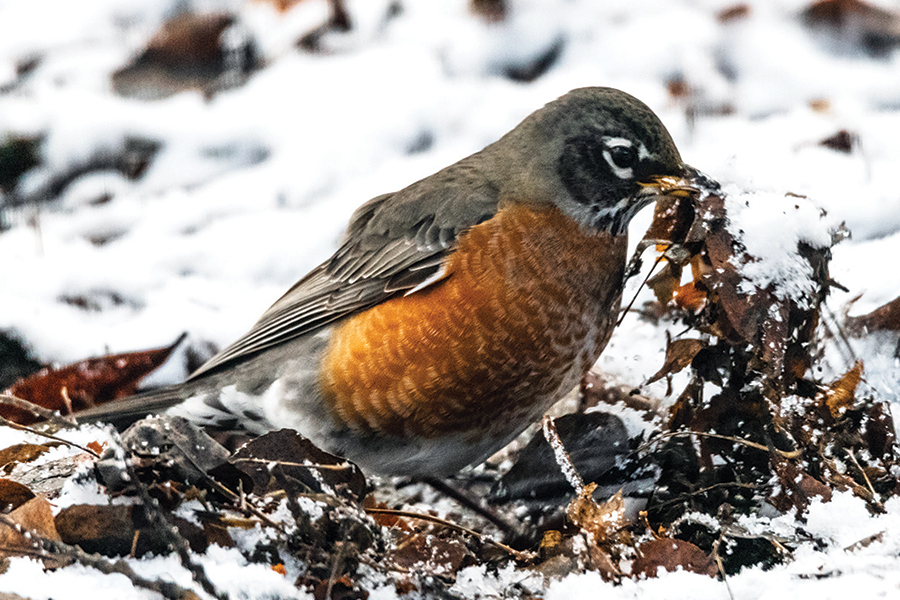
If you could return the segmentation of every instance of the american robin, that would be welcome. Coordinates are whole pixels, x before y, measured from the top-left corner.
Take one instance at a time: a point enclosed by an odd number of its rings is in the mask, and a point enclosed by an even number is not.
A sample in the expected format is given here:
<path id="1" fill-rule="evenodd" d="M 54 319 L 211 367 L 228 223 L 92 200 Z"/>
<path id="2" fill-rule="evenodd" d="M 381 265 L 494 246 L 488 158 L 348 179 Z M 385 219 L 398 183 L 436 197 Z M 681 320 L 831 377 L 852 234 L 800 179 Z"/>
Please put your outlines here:
<path id="1" fill-rule="evenodd" d="M 619 312 L 626 258 L 626 229 L 635 213 L 661 195 L 690 185 L 690 173 L 665 127 L 647 105 L 615 88 L 578 88 L 536 111 L 498 141 L 448 167 L 397 192 L 376 197 L 357 209 L 335 254 L 303 278 L 267 310 L 249 332 L 204 364 L 183 383 L 142 398 L 99 408 L 120 413 L 157 411 L 185 400 L 174 410 L 201 422 L 258 431 L 291 427 L 324 449 L 352 460 L 369 472 L 433 477 L 449 474 L 484 459 L 503 446 L 575 386 L 600 355 L 611 335 Z"/>

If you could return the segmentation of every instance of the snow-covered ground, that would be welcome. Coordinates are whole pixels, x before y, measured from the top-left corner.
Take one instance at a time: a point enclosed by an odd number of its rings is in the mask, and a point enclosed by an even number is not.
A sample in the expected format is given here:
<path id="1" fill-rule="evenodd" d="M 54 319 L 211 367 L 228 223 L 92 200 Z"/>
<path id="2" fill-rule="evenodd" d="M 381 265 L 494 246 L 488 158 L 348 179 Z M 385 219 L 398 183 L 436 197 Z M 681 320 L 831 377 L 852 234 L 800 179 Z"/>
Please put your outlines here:
<path id="1" fill-rule="evenodd" d="M 88 0 L 73 3 L 8 0 L 0 4 L 0 137 L 42 135 L 42 165 L 24 176 L 18 192 L 25 197 L 44 186 L 51 176 L 139 138 L 159 142 L 161 148 L 143 175 L 134 181 L 111 169 L 76 178 L 53 202 L 2 208 L 10 229 L 0 232 L 0 329 L 14 332 L 42 362 L 67 363 L 90 356 L 167 345 L 185 330 L 197 348 L 207 341 L 221 347 L 243 333 L 284 290 L 333 251 L 352 209 L 377 194 L 393 191 L 485 146 L 544 103 L 578 86 L 601 85 L 622 88 L 647 102 L 668 126 L 686 161 L 726 184 L 753 191 L 807 196 L 835 224 L 843 222 L 853 235 L 835 247 L 831 276 L 850 291 L 832 294 L 829 310 L 839 317 L 856 295 L 851 314 L 862 314 L 900 295 L 900 273 L 890 257 L 900 254 L 900 49 L 890 49 L 875 56 L 822 30 L 810 30 L 799 16 L 811 0 L 755 1 L 743 16 L 723 21 L 719 13 L 735 5 L 727 0 L 510 0 L 507 20 L 493 23 L 470 14 L 466 0 L 347 0 L 352 30 L 325 34 L 318 53 L 298 50 L 293 42 L 328 18 L 325 0 L 305 0 L 282 14 L 267 2 L 230 0 Z M 735 598 L 845 597 L 900 597 L 900 502 L 889 501 L 886 514 L 870 518 L 862 501 L 841 494 L 832 502 L 811 507 L 808 528 L 834 542 L 826 548 L 801 547 L 793 562 L 766 572 L 752 568 L 728 580 Z M 240 34 L 254 39 L 266 65 L 243 84 L 206 99 L 196 90 L 153 101 L 124 98 L 111 91 L 111 74 L 138 53 L 165 19 L 184 7 L 237 13 Z M 705 576 L 680 573 L 614 587 L 591 575 L 572 576 L 551 586 L 546 597 L 727 598 L 724 585 Z M 0 590 L 31 597 L 105 598 L 151 597 L 124 584 L 108 584 L 79 567 L 44 575 L 35 563 L 19 558 L 0 580 Z M 597 365 L 605 374 L 637 386 L 663 364 L 664 330 L 629 316 Z M 866 362 L 868 383 L 880 396 L 900 403 L 900 367 L 893 355 L 897 335 L 878 335 L 852 344 Z M 545 74 L 526 84 L 505 74 L 557 48 L 559 54 Z M 509 580 L 472 569 L 465 584 L 493 598 Z M 855 135 L 852 152 L 841 152 L 817 144 L 843 129 Z M 842 373 L 853 361 L 837 349 L 825 355 L 823 375 Z M 154 379 L 175 382 L 186 374 L 179 354 Z M 246 585 L 245 579 L 233 594 L 289 593 L 275 584 Z M 843 548 L 882 530 L 882 540 L 854 552 Z M 633 222 L 632 241 L 638 239 L 652 217 L 648 209 Z M 223 551 L 209 561 L 241 563 L 238 552 Z M 676 80 L 689 86 L 690 100 L 670 93 Z M 38 57 L 34 70 L 19 77 L 16 66 Z M 647 393 L 662 396 L 666 384 L 658 382 Z M 900 1 L 877 3 L 900 13 Z M 175 568 L 149 564 L 142 573 Z M 387 587 L 371 597 L 394 597 Z"/>

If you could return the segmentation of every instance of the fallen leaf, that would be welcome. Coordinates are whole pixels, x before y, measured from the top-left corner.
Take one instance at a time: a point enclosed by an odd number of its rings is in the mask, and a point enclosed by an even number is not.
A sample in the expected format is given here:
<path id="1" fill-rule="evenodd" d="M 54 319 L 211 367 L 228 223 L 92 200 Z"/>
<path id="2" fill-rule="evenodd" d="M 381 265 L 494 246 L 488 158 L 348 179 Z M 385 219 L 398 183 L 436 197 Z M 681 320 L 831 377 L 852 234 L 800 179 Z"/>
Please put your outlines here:
<path id="1" fill-rule="evenodd" d="M 292 494 L 311 492 L 318 493 L 328 488 L 339 494 L 355 501 L 362 500 L 366 491 L 366 480 L 359 468 L 351 462 L 321 450 L 294 430 L 282 429 L 262 436 L 248 443 L 234 454 L 229 461 L 253 480 L 253 492 L 261 496 L 281 489 Z M 292 489 L 285 489 L 285 484 Z"/>
<path id="2" fill-rule="evenodd" d="M 647 577 L 658 577 L 660 567 L 669 572 L 674 572 L 680 569 L 690 572 L 712 576 L 717 575 L 717 567 L 714 557 L 708 555 L 695 545 L 689 542 L 674 538 L 656 538 L 642 544 L 638 547 L 639 555 L 632 563 L 632 576 L 643 575 Z"/>
<path id="3" fill-rule="evenodd" d="M 597 484 L 591 483 L 586 485 L 576 498 L 568 505 L 566 513 L 568 520 L 587 533 L 593 538 L 593 542 L 598 545 L 611 541 L 612 536 L 628 525 L 622 491 L 620 490 L 605 502 L 597 503 L 592 496 Z"/>
<path id="4" fill-rule="evenodd" d="M 777 477 L 780 488 L 777 493 L 769 498 L 769 502 L 778 510 L 785 513 L 793 508 L 797 510 L 798 515 L 803 514 L 813 497 L 820 497 L 826 502 L 832 499 L 832 491 L 830 487 L 810 475 L 793 461 L 773 454 L 770 458 L 774 472 Z"/>
<path id="5" fill-rule="evenodd" d="M 36 535 L 52 541 L 61 541 L 54 524 L 54 520 L 51 505 L 44 496 L 36 496 L 7 515 L 7 519 L 16 525 L 15 529 L 0 521 L 0 557 L 23 556 L 41 556 L 40 546 L 33 536 Z M 51 568 L 62 565 L 60 561 L 49 557 L 43 557 L 46 568 Z"/>
<path id="6" fill-rule="evenodd" d="M 19 443 L 0 450 L 0 471 L 8 475 L 16 465 L 30 462 L 50 450 L 51 446 L 25 443 Z"/>
<path id="7" fill-rule="evenodd" d="M 118 354 L 89 359 L 57 369 L 44 369 L 33 375 L 19 381 L 9 388 L 8 392 L 17 397 L 62 414 L 68 414 L 133 394 L 140 380 L 163 363 L 185 336 L 181 337 L 170 346 L 141 352 Z M 6 405 L 0 405 L 0 416 L 21 424 L 36 423 L 40 418 L 25 410 Z"/>
<path id="8" fill-rule="evenodd" d="M 12 480 L 11 479 L 0 479 L 0 514 L 4 514 L 24 504 L 36 496 L 27 486 Z"/>
<path id="9" fill-rule="evenodd" d="M 465 566 L 474 562 L 474 555 L 462 542 L 451 538 L 444 539 L 432 534 L 424 533 L 415 533 L 402 538 L 387 554 L 385 559 L 401 570 L 413 570 L 437 576 L 451 576 Z"/>
<path id="10" fill-rule="evenodd" d="M 851 334 L 859 336 L 868 332 L 879 331 L 900 331 L 900 296 L 883 305 L 868 314 L 856 317 L 849 317 L 847 320 L 847 329 Z"/>
<path id="11" fill-rule="evenodd" d="M 824 403 L 828 408 L 833 418 L 836 419 L 846 410 L 852 406 L 855 400 L 855 391 L 861 379 L 863 368 L 863 362 L 857 361 L 851 369 L 831 385 L 824 395 Z"/>
<path id="12" fill-rule="evenodd" d="M 717 21 L 721 23 L 727 23 L 748 17 L 751 14 L 752 10 L 749 4 L 743 3 L 730 6 L 718 11 L 716 14 Z"/>
<path id="13" fill-rule="evenodd" d="M 853 149 L 857 135 L 843 129 L 833 135 L 821 140 L 818 145 L 844 153 L 850 153 Z"/>
<path id="14" fill-rule="evenodd" d="M 647 383 L 652 383 L 672 374 L 677 373 L 690 365 L 697 353 L 708 346 L 707 342 L 698 339 L 690 338 L 671 341 L 668 343 L 663 366 L 653 375 L 648 379 Z"/>

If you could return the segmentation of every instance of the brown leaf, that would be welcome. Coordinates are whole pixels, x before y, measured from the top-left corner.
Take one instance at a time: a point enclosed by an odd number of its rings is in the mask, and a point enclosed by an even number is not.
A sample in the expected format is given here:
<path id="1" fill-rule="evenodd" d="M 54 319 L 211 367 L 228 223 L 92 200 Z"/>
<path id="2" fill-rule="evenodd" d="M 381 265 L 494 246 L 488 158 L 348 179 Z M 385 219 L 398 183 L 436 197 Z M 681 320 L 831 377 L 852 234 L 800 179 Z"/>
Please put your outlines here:
<path id="1" fill-rule="evenodd" d="M 651 383 L 659 380 L 669 375 L 680 372 L 690 364 L 699 351 L 707 347 L 707 342 L 698 339 L 689 338 L 670 341 L 667 346 L 666 354 L 663 366 L 653 375 L 648 379 L 647 383 Z"/>
<path id="2" fill-rule="evenodd" d="M 54 520 L 50 503 L 42 496 L 36 496 L 19 507 L 8 515 L 8 519 L 19 527 L 14 529 L 4 523 L 0 523 L 0 557 L 23 556 L 34 556 L 39 550 L 36 540 L 30 534 L 34 534 L 53 541 L 61 541 L 54 525 Z M 45 561 L 46 567 L 59 566 L 57 561 Z"/>
<path id="3" fill-rule="evenodd" d="M 705 307 L 707 300 L 708 293 L 704 284 L 700 281 L 695 280 L 678 287 L 674 294 L 674 301 L 677 306 L 692 313 L 697 313 Z"/>
<path id="4" fill-rule="evenodd" d="M 464 566 L 474 561 L 474 554 L 461 542 L 453 538 L 444 539 L 431 534 L 425 534 L 415 533 L 403 539 L 387 553 L 386 560 L 390 561 L 400 569 L 405 570 L 415 569 L 420 572 L 424 572 L 431 575 L 446 576 L 454 574 Z"/>
<path id="5" fill-rule="evenodd" d="M 895 431 L 894 422 L 889 407 L 884 403 L 879 402 L 872 405 L 867 411 L 865 424 L 864 437 L 866 448 L 875 459 L 883 459 L 892 456 L 895 443 Z"/>
<path id="6" fill-rule="evenodd" d="M 787 512 L 792 508 L 796 508 L 798 515 L 802 514 L 808 506 L 811 499 L 816 496 L 820 497 L 826 502 L 831 500 L 832 491 L 829 486 L 814 478 L 798 466 L 794 461 L 783 458 L 773 454 L 770 459 L 781 489 L 769 499 L 772 505 L 781 512 Z"/>
<path id="7" fill-rule="evenodd" d="M 95 552 L 110 556 L 132 555 L 139 557 L 150 552 L 163 554 L 169 550 L 167 542 L 148 522 L 144 508 L 139 505 L 74 505 L 61 510 L 54 522 L 61 538 L 65 543 L 79 546 L 88 552 Z M 170 515 L 170 519 L 195 552 L 205 552 L 209 543 L 203 529 L 179 517 Z"/>
<path id="8" fill-rule="evenodd" d="M 469 0 L 469 8 L 472 13 L 481 17 L 489 22 L 501 22 L 506 18 L 509 8 L 506 0 Z"/>
<path id="9" fill-rule="evenodd" d="M 647 284 L 651 289 L 661 305 L 667 308 L 675 297 L 680 286 L 681 271 L 681 267 L 668 261 L 656 274 L 647 281 Z"/>
<path id="10" fill-rule="evenodd" d="M 832 384 L 826 392 L 824 398 L 824 402 L 830 412 L 832 417 L 836 419 L 846 410 L 850 408 L 855 400 L 855 391 L 861 379 L 863 368 L 863 363 L 858 360 L 850 370 Z"/>
<path id="11" fill-rule="evenodd" d="M 22 484 L 9 479 L 0 479 L 0 515 L 21 506 L 36 496 L 29 488 Z"/>
<path id="12" fill-rule="evenodd" d="M 340 577 L 332 580 L 324 579 L 315 585 L 313 589 L 313 596 L 314 600 L 366 600 L 370 594 L 367 591 L 356 588 L 352 581 L 346 574 Z"/>
<path id="13" fill-rule="evenodd" d="M 628 525 L 628 521 L 625 515 L 625 506 L 621 489 L 604 503 L 597 503 L 592 496 L 597 484 L 591 483 L 586 485 L 576 498 L 568 505 L 566 513 L 569 520 L 575 525 L 593 537 L 593 542 L 598 545 L 610 541 L 613 535 Z"/>
<path id="14" fill-rule="evenodd" d="M 881 55 L 900 42 L 900 15 L 895 11 L 891 11 L 862 0 L 819 0 L 811 4 L 802 15 L 808 26 L 829 30 L 843 39 L 861 46 L 875 55 Z"/>
<path id="15" fill-rule="evenodd" d="M 16 444 L 0 450 L 0 473 L 9 474 L 16 465 L 30 462 L 46 452 L 50 450 L 51 446 L 25 443 Z"/>
<path id="16" fill-rule="evenodd" d="M 365 496 L 366 486 L 365 477 L 355 464 L 323 451 L 295 431 L 284 429 L 266 434 L 248 443 L 230 458 L 230 462 L 253 479 L 253 492 L 261 496 L 277 490 L 283 490 L 289 493 L 324 492 L 323 485 L 331 488 L 336 492 L 355 501 L 361 500 Z M 292 489 L 284 489 L 285 484 Z"/>
<path id="17" fill-rule="evenodd" d="M 672 538 L 657 538 L 644 543 L 638 547 L 639 555 L 632 563 L 632 576 L 643 575 L 647 577 L 657 577 L 660 566 L 671 573 L 681 568 L 685 571 L 714 576 L 718 573 L 714 557 L 708 555 L 695 545 L 683 540 Z"/>
<path id="18" fill-rule="evenodd" d="M 868 314 L 856 317 L 849 317 L 847 320 L 847 327 L 850 332 L 855 335 L 862 335 L 867 332 L 880 331 L 884 330 L 889 331 L 900 331 L 900 296 L 883 305 Z"/>
<path id="19" fill-rule="evenodd" d="M 183 335 L 170 346 L 139 352 L 118 354 L 89 359 L 57 369 L 46 368 L 31 376 L 17 382 L 8 390 L 11 394 L 45 408 L 67 414 L 133 394 L 140 380 L 163 363 L 184 337 Z M 11 406 L 0 405 L 0 415 L 21 424 L 29 424 L 41 420 L 31 413 Z M 71 402 L 71 407 L 67 404 L 66 395 Z"/>

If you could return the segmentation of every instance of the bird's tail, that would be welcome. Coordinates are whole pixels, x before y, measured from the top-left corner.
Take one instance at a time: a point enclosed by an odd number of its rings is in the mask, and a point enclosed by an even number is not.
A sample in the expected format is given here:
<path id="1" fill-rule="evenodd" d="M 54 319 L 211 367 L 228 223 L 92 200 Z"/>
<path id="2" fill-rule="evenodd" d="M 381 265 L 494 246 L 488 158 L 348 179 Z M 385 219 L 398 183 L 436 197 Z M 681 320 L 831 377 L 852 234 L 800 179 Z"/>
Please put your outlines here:
<path id="1" fill-rule="evenodd" d="M 81 423 L 107 422 L 121 430 L 147 415 L 160 413 L 184 400 L 184 390 L 182 385 L 173 385 L 129 396 L 120 400 L 108 402 L 74 414 L 76 420 Z"/>

